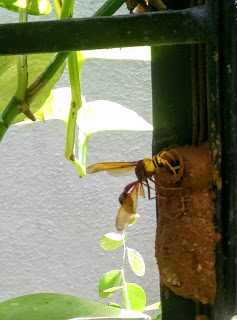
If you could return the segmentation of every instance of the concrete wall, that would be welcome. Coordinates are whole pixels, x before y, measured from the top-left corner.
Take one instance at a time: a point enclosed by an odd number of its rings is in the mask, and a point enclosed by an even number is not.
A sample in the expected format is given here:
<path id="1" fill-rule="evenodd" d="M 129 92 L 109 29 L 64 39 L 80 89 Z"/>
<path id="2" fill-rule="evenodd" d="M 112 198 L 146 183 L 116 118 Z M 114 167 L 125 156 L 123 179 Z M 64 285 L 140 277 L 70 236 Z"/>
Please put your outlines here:
<path id="1" fill-rule="evenodd" d="M 106 301 L 98 297 L 97 286 L 99 278 L 108 271 L 121 268 L 122 258 L 122 248 L 106 253 L 100 246 L 100 237 L 107 232 L 115 232 L 115 218 L 119 208 L 118 197 L 125 185 L 134 180 L 132 176 L 114 178 L 106 173 L 88 175 L 79 180 L 75 167 L 64 159 L 65 124 L 57 120 L 44 123 L 34 123 L 23 126 L 11 126 L 2 142 L 0 149 L 0 194 L 1 208 L 0 255 L 1 259 L 0 286 L 0 301 L 21 295 L 42 292 L 54 292 L 70 294 L 106 303 L 110 301 L 121 303 L 121 291 Z M 82 91 L 88 101 L 106 99 L 114 101 L 134 110 L 149 122 L 152 122 L 151 104 L 150 62 L 137 61 L 114 61 L 93 59 L 85 62 L 82 72 Z M 147 305 L 159 301 L 159 284 L 157 267 L 154 255 L 154 245 L 156 224 L 155 211 L 155 201 L 140 198 L 137 212 L 141 215 L 140 221 L 129 230 L 127 246 L 138 250 L 142 255 L 146 264 L 146 274 L 143 278 L 133 275 L 127 263 L 125 275 L 128 282 L 135 282 L 143 287 L 147 295 Z M 151 146 L 152 134 L 148 132 L 103 132 L 91 136 L 89 143 L 88 164 L 104 161 L 132 161 L 151 156 Z M 90 16 L 104 1 L 83 1 L 76 1 L 77 16 Z M 1 23 L 17 21 L 17 15 L 7 14 L 1 8 L 0 13 Z M 69 85 L 67 71 L 56 87 Z M 126 12 L 126 7 L 119 12 Z"/>

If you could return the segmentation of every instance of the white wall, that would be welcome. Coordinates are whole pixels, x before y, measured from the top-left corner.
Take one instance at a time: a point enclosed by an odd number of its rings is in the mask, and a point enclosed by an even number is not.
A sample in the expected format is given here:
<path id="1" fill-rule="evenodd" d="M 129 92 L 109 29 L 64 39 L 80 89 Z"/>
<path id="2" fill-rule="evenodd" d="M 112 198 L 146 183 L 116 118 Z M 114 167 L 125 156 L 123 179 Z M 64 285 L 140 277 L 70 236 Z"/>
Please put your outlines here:
<path id="1" fill-rule="evenodd" d="M 100 277 L 108 271 L 121 268 L 122 248 L 106 253 L 100 246 L 100 237 L 107 232 L 115 232 L 115 218 L 119 208 L 118 197 L 126 184 L 134 180 L 134 177 L 115 178 L 105 173 L 88 175 L 79 180 L 75 167 L 64 159 L 65 124 L 57 120 L 44 123 L 34 123 L 24 126 L 13 126 L 9 129 L 0 146 L 0 199 L 1 203 L 0 260 L 0 301 L 25 294 L 41 292 L 55 292 L 75 295 L 105 303 L 109 301 L 99 298 L 97 291 L 97 284 Z M 151 123 L 151 97 L 150 62 L 95 60 L 87 60 L 83 68 L 82 79 L 82 91 L 88 101 L 106 99 L 114 101 L 132 109 Z M 142 255 L 146 264 L 146 274 L 143 278 L 135 276 L 127 265 L 125 276 L 128 282 L 135 282 L 143 287 L 147 295 L 147 304 L 158 301 L 159 284 L 157 267 L 154 255 L 154 247 L 156 223 L 155 210 L 155 201 L 140 198 L 137 212 L 141 215 L 140 220 L 129 230 L 127 246 L 137 249 Z M 147 132 L 104 132 L 91 136 L 89 143 L 88 164 L 104 161 L 132 161 L 151 156 L 151 144 L 152 134 Z M 76 1 L 77 7 L 77 16 L 88 16 L 96 10 L 103 1 L 91 1 L 85 5 L 85 1 Z M 5 23 L 11 15 L 6 16 L 5 10 L 0 10 L 0 20 Z M 66 87 L 69 83 L 66 71 L 59 84 Z M 121 303 L 121 293 L 118 293 L 108 300 Z"/>

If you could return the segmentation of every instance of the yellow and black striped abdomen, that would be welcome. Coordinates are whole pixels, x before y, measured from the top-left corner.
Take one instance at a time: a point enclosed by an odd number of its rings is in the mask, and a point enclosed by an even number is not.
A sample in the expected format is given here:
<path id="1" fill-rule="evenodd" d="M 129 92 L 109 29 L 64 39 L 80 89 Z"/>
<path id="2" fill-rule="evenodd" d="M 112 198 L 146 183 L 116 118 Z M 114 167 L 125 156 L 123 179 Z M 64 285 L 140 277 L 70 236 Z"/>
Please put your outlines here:
<path id="1" fill-rule="evenodd" d="M 158 155 L 153 156 L 152 161 L 153 159 L 154 166 L 157 168 L 161 168 L 165 163 L 165 161 L 163 162 L 161 157 L 157 154 Z"/>

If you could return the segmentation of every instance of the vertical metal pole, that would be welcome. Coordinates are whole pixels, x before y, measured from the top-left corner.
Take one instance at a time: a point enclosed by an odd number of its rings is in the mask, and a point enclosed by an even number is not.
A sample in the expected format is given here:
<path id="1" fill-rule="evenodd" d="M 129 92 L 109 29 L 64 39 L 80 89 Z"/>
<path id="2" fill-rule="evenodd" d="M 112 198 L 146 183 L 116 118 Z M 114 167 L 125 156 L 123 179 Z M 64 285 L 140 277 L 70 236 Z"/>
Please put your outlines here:
<path id="1" fill-rule="evenodd" d="M 173 144 L 178 144 L 183 145 L 192 143 L 192 105 L 191 82 L 191 48 L 187 45 L 171 45 L 169 46 L 152 47 L 152 61 L 151 65 L 152 73 L 153 120 L 154 131 L 153 138 L 153 154 L 157 154 L 162 149 Z M 196 307 L 193 301 L 176 295 L 170 291 L 167 293 L 161 287 L 162 320 L 196 320 Z M 181 9 L 189 6 L 189 1 L 171 1 L 166 1 L 168 8 L 175 9 Z"/>
<path id="2" fill-rule="evenodd" d="M 213 162 L 216 167 L 217 176 L 214 188 L 215 196 L 214 200 L 215 206 L 215 213 L 214 218 L 216 226 L 216 231 L 222 236 L 216 247 L 216 279 L 217 285 L 215 302 L 210 311 L 210 319 L 215 320 L 223 320 L 224 300 L 224 264 L 223 241 L 223 232 L 222 219 L 223 213 L 222 206 L 221 173 L 222 149 L 221 122 L 220 103 L 220 51 L 219 46 L 220 20 L 219 1 L 213 0 L 209 0 L 207 4 L 209 8 L 209 14 L 212 28 L 212 33 L 209 34 L 209 38 L 206 44 L 206 64 L 207 94 L 208 126 L 208 137 L 209 147 L 212 153 Z"/>
<path id="3" fill-rule="evenodd" d="M 154 128 L 153 141 L 153 154 L 157 154 L 160 150 L 173 144 L 183 145 L 192 143 L 192 113 L 191 84 L 190 57 L 191 51 L 190 46 L 176 45 L 165 47 L 152 47 L 152 76 L 153 116 L 153 124 Z M 196 315 L 195 304 L 192 300 L 185 299 L 169 291 L 167 297 L 161 287 L 162 320 L 195 320 Z"/>
<path id="4" fill-rule="evenodd" d="M 237 9 L 236 11 L 237 2 L 230 0 L 220 1 L 220 90 L 221 95 L 220 98 L 222 126 L 222 202 L 223 208 L 222 212 L 223 234 L 224 268 L 224 278 L 225 294 L 223 316 L 225 320 L 230 319 L 233 315 L 237 315 L 237 176 L 237 111 L 237 52 L 236 48 L 237 36 L 237 24 L 236 19 Z"/>
<path id="5" fill-rule="evenodd" d="M 190 59 L 191 51 L 190 46 L 176 45 L 170 46 L 152 47 L 152 82 L 153 112 L 153 124 L 154 128 L 153 139 L 153 154 L 157 154 L 162 149 L 171 145 L 176 144 L 183 145 L 192 143 L 192 112 Z M 185 299 L 169 291 L 167 297 L 161 287 L 162 320 L 195 320 L 196 311 L 195 310 L 195 303 L 191 300 Z"/>
<path id="6" fill-rule="evenodd" d="M 236 9 L 234 1 L 230 0 L 219 1 L 213 0 L 209 0 L 208 5 L 210 9 L 210 20 L 213 26 L 213 34 L 209 34 L 209 40 L 207 44 L 207 87 L 208 117 L 209 123 L 208 138 L 210 147 L 213 153 L 213 159 L 217 169 L 218 174 L 216 183 L 215 198 L 216 219 L 217 231 L 221 236 L 221 240 L 218 244 L 216 250 L 216 269 L 217 289 L 215 303 L 211 310 L 211 320 L 230 320 L 233 316 L 237 314 L 237 212 L 236 204 L 237 198 L 237 182 L 236 178 L 237 162 L 237 140 L 236 136 L 237 130 L 236 110 L 237 106 L 237 91 L 236 44 Z"/>
<path id="7" fill-rule="evenodd" d="M 237 80 L 236 45 L 237 41 L 236 0 L 210 0 L 205 4 L 209 7 L 210 22 L 212 26 L 206 46 L 206 69 L 206 75 L 203 80 L 206 84 L 206 94 L 208 129 L 208 140 L 217 172 L 215 187 L 215 200 L 217 232 L 221 235 L 221 240 L 216 247 L 216 269 L 217 289 L 215 302 L 214 306 L 206 306 L 199 305 L 202 314 L 213 320 L 230 320 L 237 312 L 237 180 L 236 176 L 237 170 Z M 153 114 L 154 125 L 153 148 L 153 154 L 157 153 L 162 149 L 173 144 L 189 144 L 198 139 L 192 139 L 192 134 L 194 123 L 192 117 L 192 99 L 191 95 L 193 83 L 191 76 L 191 46 L 175 46 L 152 47 Z M 180 297 L 169 291 L 168 294 L 162 290 L 161 296 L 162 304 L 162 320 L 196 320 L 196 306 L 194 302 Z M 196 124 L 200 127 L 200 121 Z"/>

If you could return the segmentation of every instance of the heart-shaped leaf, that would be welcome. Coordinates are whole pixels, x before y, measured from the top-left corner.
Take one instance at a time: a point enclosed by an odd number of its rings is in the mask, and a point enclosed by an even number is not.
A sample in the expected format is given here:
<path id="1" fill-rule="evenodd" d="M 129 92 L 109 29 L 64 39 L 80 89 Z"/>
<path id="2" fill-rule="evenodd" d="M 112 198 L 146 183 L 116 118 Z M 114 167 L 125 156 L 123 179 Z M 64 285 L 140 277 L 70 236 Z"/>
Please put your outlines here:
<path id="1" fill-rule="evenodd" d="M 106 298 L 114 294 L 116 290 L 115 290 L 111 292 L 103 292 L 106 290 L 111 288 L 120 286 L 120 285 L 122 282 L 122 274 L 121 270 L 112 270 L 101 277 L 101 278 L 98 285 L 99 293 L 100 297 L 105 298 Z"/>
<path id="2" fill-rule="evenodd" d="M 86 135 L 91 134 L 95 132 L 109 130 L 124 130 L 147 131 L 152 131 L 152 126 L 141 117 L 134 111 L 123 106 L 115 102 L 110 101 L 106 100 L 98 100 L 96 101 L 88 102 L 79 110 L 78 114 L 77 123 L 81 131 Z"/>
<path id="3" fill-rule="evenodd" d="M 123 300 L 126 307 L 128 310 L 128 303 L 131 310 L 133 310 L 141 312 L 143 311 L 146 303 L 146 296 L 144 290 L 139 286 L 135 284 L 131 283 L 127 283 L 126 286 L 126 288 L 127 294 L 124 289 L 123 292 Z M 127 300 L 128 298 L 128 302 Z"/>
<path id="4" fill-rule="evenodd" d="M 143 276 L 145 273 L 145 264 L 143 259 L 141 255 L 137 250 L 129 248 L 127 248 L 127 253 L 129 262 L 131 267 L 135 274 L 139 276 Z"/>
<path id="5" fill-rule="evenodd" d="M 109 233 L 108 233 L 103 236 L 102 237 L 100 243 L 101 243 L 101 247 L 105 250 L 113 250 L 123 245 L 123 241 L 124 237 L 126 241 L 127 235 L 127 234 Z"/>

